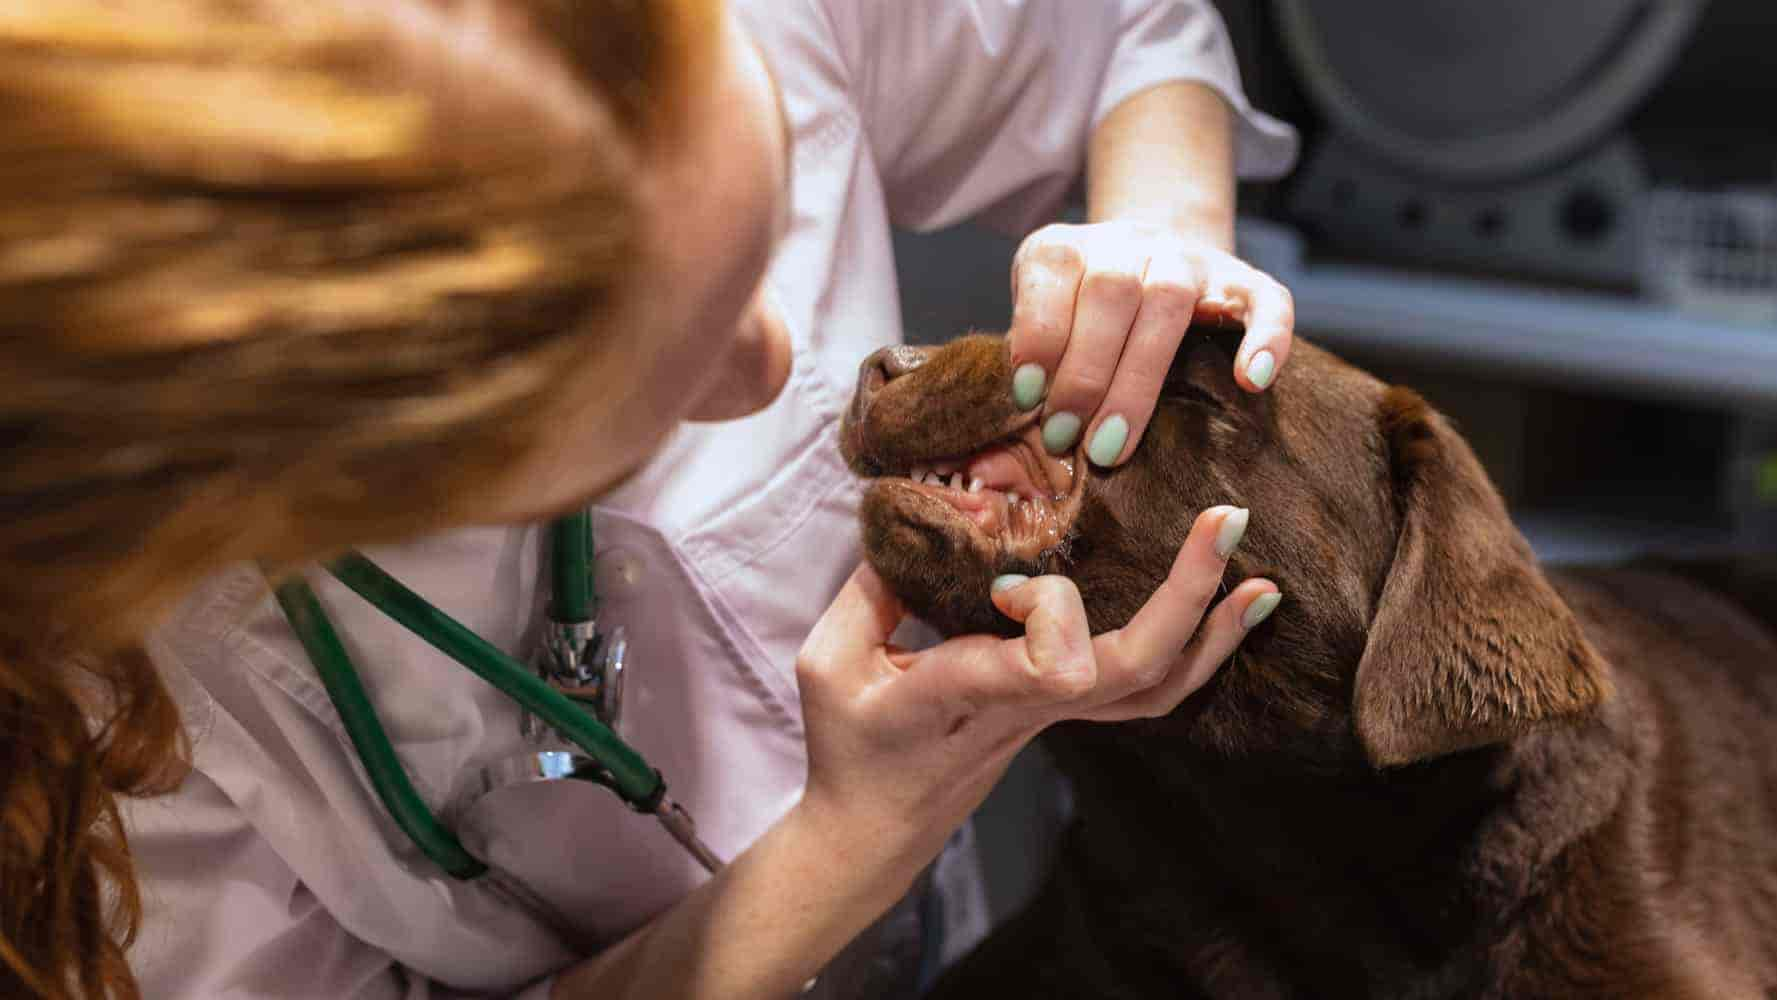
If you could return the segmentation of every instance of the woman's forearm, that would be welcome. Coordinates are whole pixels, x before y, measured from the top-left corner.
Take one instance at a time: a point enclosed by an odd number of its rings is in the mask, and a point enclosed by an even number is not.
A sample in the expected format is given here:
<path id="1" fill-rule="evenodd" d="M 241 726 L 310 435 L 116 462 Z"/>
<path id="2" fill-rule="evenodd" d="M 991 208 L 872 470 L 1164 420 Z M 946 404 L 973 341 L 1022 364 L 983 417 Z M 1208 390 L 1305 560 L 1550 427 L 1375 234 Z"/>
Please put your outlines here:
<path id="1" fill-rule="evenodd" d="M 1141 91 L 1113 109 L 1093 132 L 1088 153 L 1088 215 L 1091 222 L 1125 219 L 1169 226 L 1182 234 L 1232 252 L 1234 222 L 1234 184 L 1231 109 L 1216 90 L 1197 82 L 1172 82 Z"/>
<path id="2" fill-rule="evenodd" d="M 629 1000 L 791 997 L 839 951 L 906 892 L 925 861 L 916 849 L 886 850 L 880 840 L 848 836 L 838 826 L 799 806 L 714 878 L 645 927 L 599 955 L 558 975 L 552 1000 Z"/>

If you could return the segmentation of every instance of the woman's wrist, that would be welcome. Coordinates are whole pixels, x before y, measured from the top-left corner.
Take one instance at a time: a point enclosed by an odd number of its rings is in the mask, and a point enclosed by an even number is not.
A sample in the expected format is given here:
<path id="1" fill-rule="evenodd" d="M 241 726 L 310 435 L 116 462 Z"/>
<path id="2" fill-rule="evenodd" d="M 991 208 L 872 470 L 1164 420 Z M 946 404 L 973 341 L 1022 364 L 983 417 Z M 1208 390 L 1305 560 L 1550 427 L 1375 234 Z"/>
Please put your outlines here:
<path id="1" fill-rule="evenodd" d="M 868 824 L 806 798 L 710 881 L 648 925 L 605 952 L 559 974 L 553 986 L 553 1000 L 671 996 L 687 998 L 774 998 L 791 996 L 907 891 L 923 865 L 909 839 L 897 834 L 884 838 Z"/>
<path id="2" fill-rule="evenodd" d="M 1094 222 L 1122 220 L 1166 227 L 1187 238 L 1231 253 L 1234 233 L 1233 112 L 1215 89 L 1196 82 L 1173 82 L 1139 92 L 1113 109 L 1093 131 L 1088 154 L 1088 219 Z"/>
<path id="3" fill-rule="evenodd" d="M 779 823 L 779 831 L 794 850 L 830 861 L 821 874 L 843 879 L 842 895 L 853 897 L 859 905 L 881 912 L 903 896 L 943 844 L 949 831 L 923 830 L 904 821 L 904 817 L 871 818 L 843 808 L 817 794 L 806 794 Z"/>

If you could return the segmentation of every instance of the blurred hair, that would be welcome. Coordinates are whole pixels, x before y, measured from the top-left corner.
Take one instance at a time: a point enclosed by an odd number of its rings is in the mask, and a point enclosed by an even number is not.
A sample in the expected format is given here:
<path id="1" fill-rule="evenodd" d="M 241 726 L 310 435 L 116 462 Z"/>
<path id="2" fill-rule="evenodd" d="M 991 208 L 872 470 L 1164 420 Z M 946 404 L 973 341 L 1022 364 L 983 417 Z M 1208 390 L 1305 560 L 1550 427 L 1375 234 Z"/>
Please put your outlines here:
<path id="1" fill-rule="evenodd" d="M 178 713 L 139 644 L 145 629 L 204 575 L 245 559 L 285 567 L 362 543 L 414 536 L 486 515 L 480 506 L 539 435 L 547 405 L 573 377 L 576 393 L 621 402 L 644 337 L 615 335 L 645 253 L 637 191 L 644 160 L 685 122 L 684 101 L 719 29 L 718 0 L 378 0 L 10 0 L 0 6 L 0 467 L 0 920 L 0 995 L 136 997 L 124 955 L 142 911 L 116 799 L 171 788 L 183 761 Z"/>

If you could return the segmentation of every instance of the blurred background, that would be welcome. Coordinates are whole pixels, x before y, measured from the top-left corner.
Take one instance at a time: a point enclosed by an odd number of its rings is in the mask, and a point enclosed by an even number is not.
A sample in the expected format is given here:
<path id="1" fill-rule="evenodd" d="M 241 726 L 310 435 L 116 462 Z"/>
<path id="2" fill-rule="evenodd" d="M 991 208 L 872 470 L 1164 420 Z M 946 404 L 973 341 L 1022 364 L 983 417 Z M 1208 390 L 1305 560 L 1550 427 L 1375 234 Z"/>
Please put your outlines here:
<path id="1" fill-rule="evenodd" d="M 1642 552 L 1777 548 L 1777 70 L 1777 2 L 1756 0 L 1221 0 L 1252 102 L 1300 129 L 1305 143 L 1297 170 L 1279 183 L 1242 188 L 1239 252 L 1295 293 L 1298 332 L 1388 380 L 1412 385 L 1457 422 L 1489 469 L 1530 542 L 1547 561 L 1619 560 Z M 968 224 L 937 233 L 898 235 L 904 316 L 911 341 L 938 342 L 971 328 L 1003 329 L 1010 315 L 1009 264 L 1016 240 Z M 1033 887 L 1064 804 L 1040 751 L 1027 752 L 976 819 L 994 906 L 1013 910 Z"/>

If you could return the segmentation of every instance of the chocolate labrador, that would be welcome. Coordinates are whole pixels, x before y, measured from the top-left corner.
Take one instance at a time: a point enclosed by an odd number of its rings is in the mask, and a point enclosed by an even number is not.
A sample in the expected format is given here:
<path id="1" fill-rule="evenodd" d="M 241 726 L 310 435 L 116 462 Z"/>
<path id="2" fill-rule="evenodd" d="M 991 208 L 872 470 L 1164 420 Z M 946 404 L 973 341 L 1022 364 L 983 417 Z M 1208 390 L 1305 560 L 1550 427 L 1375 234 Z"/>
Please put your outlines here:
<path id="1" fill-rule="evenodd" d="M 1410 390 L 1386 385 L 1303 342 L 1271 391 L 1250 396 L 1231 381 L 1233 335 L 1192 333 L 1177 359 L 1146 437 L 1130 462 L 1112 472 L 1044 453 L 1032 417 L 1013 408 L 1007 352 L 1001 338 L 973 335 L 936 350 L 888 349 L 866 361 L 841 437 L 847 461 L 870 481 L 861 514 L 868 559 L 913 610 L 945 633 L 1017 631 L 986 599 L 997 573 L 1064 573 L 1079 585 L 1094 632 L 1121 627 L 1163 578 L 1196 513 L 1218 503 L 1250 507 L 1251 527 L 1228 569 L 1228 583 L 1260 574 L 1279 583 L 1286 601 L 1205 687 L 1169 716 L 1130 723 L 1057 725 L 1043 738 L 1073 784 L 1077 809 L 1049 881 L 1035 901 L 940 982 L 940 997 L 1777 997 L 1777 568 L 1760 563 L 1543 571 L 1471 452 L 1451 426 Z"/>

